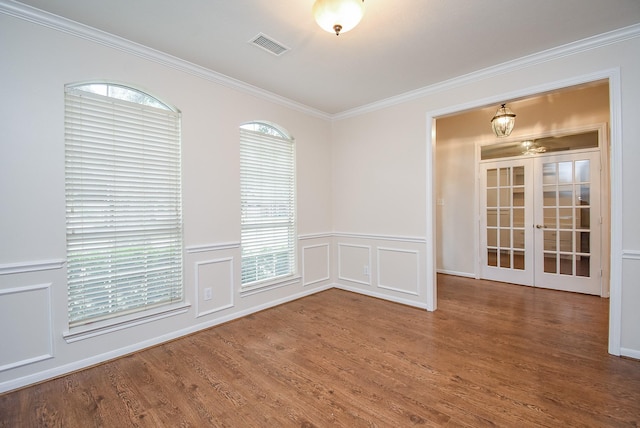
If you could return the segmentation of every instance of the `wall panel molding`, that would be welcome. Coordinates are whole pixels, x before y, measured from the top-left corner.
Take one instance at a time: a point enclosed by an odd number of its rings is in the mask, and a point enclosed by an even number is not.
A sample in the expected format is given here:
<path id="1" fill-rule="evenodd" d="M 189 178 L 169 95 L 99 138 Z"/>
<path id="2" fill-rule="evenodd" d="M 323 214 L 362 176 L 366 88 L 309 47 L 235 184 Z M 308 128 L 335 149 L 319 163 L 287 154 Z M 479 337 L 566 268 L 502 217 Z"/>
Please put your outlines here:
<path id="1" fill-rule="evenodd" d="M 420 265 L 419 251 L 413 250 L 384 247 L 377 247 L 377 273 L 378 287 L 386 290 L 403 293 L 419 297 Z M 394 265 L 402 264 L 401 268 L 396 272 L 385 262 L 383 253 L 387 252 L 390 257 L 394 257 Z M 405 255 L 412 255 L 409 259 Z M 415 275 L 411 279 L 411 272 Z M 400 258 L 406 258 L 402 262 Z M 392 282 L 384 283 L 388 281 Z"/>
<path id="2" fill-rule="evenodd" d="M 338 277 L 339 279 L 369 286 L 371 286 L 371 256 L 372 246 L 342 243 L 338 243 Z M 366 257 L 361 257 L 360 264 L 355 269 L 359 269 L 363 266 L 367 266 L 368 270 L 368 273 L 356 274 L 354 268 L 347 272 L 346 263 L 343 259 L 343 257 L 348 250 L 343 250 L 348 248 L 362 250 L 366 251 Z M 366 280 L 361 278 L 366 276 Z"/>
<path id="3" fill-rule="evenodd" d="M 0 343 L 2 343 L 3 351 L 0 357 L 0 372 L 41 361 L 47 360 L 54 357 L 53 342 L 53 324 L 51 306 L 51 283 L 45 283 L 11 288 L 0 291 L 0 324 L 2 328 L 0 332 Z M 27 334 L 23 331 L 16 332 L 13 326 L 28 327 L 31 334 Z"/>
<path id="4" fill-rule="evenodd" d="M 196 317 L 204 316 L 234 307 L 234 259 L 229 257 L 215 259 L 195 262 L 195 307 Z M 205 274 L 204 270 L 206 266 L 212 267 L 223 264 L 227 264 L 228 273 L 227 284 L 215 282 L 216 280 L 220 279 L 224 282 L 224 278 L 209 278 L 209 281 L 213 279 L 215 283 L 206 283 L 203 277 Z M 212 295 L 211 300 L 213 304 L 207 304 L 208 300 L 204 301 L 204 288 L 211 288 Z M 221 272 L 208 272 L 211 274 L 221 274 Z M 222 299 L 218 300 L 220 295 L 223 295 Z"/>
<path id="5" fill-rule="evenodd" d="M 315 245 L 306 246 L 302 247 L 302 276 L 303 286 L 307 286 L 331 279 L 330 278 L 330 244 L 319 244 Z M 307 280 L 309 275 L 306 266 L 307 257 L 306 255 L 308 250 L 310 252 L 319 248 L 324 248 L 322 247 L 326 248 L 325 257 L 326 257 L 325 270 L 319 277 L 311 278 L 308 282 Z"/>

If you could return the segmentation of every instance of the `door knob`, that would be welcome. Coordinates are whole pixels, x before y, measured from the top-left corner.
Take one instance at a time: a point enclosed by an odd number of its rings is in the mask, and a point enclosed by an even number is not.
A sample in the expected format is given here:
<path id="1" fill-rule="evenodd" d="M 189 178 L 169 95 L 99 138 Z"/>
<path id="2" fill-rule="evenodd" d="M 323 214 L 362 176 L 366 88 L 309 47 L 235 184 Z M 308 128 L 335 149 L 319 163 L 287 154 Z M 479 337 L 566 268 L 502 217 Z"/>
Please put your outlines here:
<path id="1" fill-rule="evenodd" d="M 539 224 L 538 224 L 534 226 L 538 229 L 546 228 L 546 226 Z"/>

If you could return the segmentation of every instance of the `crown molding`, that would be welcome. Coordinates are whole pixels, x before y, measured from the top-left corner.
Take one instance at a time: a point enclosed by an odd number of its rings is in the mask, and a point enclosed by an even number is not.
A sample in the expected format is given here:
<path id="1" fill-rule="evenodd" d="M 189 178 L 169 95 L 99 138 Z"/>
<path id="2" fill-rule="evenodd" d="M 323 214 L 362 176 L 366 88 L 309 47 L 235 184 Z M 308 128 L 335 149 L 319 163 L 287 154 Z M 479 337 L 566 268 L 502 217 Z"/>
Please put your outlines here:
<path id="1" fill-rule="evenodd" d="M 635 38 L 640 36 L 640 23 L 580 40 L 516 59 L 450 79 L 431 85 L 348 110 L 332 115 L 332 120 L 339 120 L 357 116 L 406 102 L 482 80 L 558 59 Z"/>
<path id="2" fill-rule="evenodd" d="M 95 43 L 127 53 L 200 78 L 256 97 L 324 120 L 331 120 L 332 115 L 297 102 L 260 88 L 162 52 L 126 39 L 56 15 L 41 10 L 12 0 L 0 0 L 0 13 L 11 16 L 52 29 Z"/>
<path id="3" fill-rule="evenodd" d="M 324 120 L 340 120 L 368 113 L 478 81 L 575 54 L 631 39 L 640 36 L 640 23 L 556 47 L 463 75 L 421 88 L 334 114 L 327 113 L 233 78 L 162 52 L 111 34 L 12 0 L 0 0 L 0 13 L 15 17 L 143 58 L 206 80 Z"/>

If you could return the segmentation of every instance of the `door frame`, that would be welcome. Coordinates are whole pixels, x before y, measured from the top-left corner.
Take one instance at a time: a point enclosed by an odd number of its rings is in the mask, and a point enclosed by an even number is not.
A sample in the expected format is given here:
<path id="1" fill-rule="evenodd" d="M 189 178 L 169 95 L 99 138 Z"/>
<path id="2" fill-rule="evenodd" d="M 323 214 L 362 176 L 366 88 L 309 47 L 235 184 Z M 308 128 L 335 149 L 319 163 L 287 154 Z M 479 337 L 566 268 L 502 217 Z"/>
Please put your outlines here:
<path id="1" fill-rule="evenodd" d="M 436 119 L 442 117 L 503 102 L 510 99 L 524 98 L 569 87 L 607 79 L 609 86 L 610 162 L 610 174 L 608 178 L 610 197 L 610 270 L 609 281 L 610 285 L 608 353 L 619 356 L 621 352 L 622 281 L 622 163 L 621 80 L 619 68 L 612 68 L 588 74 L 576 76 L 566 79 L 548 82 L 537 86 L 529 87 L 481 98 L 473 98 L 467 102 L 427 111 L 425 119 L 426 145 L 426 226 L 426 306 L 429 311 L 437 310 L 436 233 L 435 169 L 436 157 Z"/>
<path id="2" fill-rule="evenodd" d="M 610 248 L 611 237 L 610 222 L 610 196 L 611 190 L 609 186 L 609 147 L 608 128 L 606 123 L 598 123 L 583 126 L 567 128 L 513 138 L 501 139 L 499 143 L 507 143 L 559 136 L 565 136 L 596 131 L 598 132 L 598 148 L 600 159 L 600 215 L 601 221 L 600 232 L 601 288 L 600 297 L 610 298 L 610 261 L 611 257 Z M 484 191 L 481 187 L 480 164 L 486 162 L 481 160 L 481 147 L 489 146 L 496 143 L 475 142 L 475 195 L 474 199 L 476 218 L 475 239 L 477 251 L 474 256 L 475 266 L 475 279 L 481 279 L 482 266 L 481 251 L 481 232 L 480 228 L 481 220 L 480 192 Z M 546 157 L 556 155 L 584 152 L 583 148 L 572 151 L 552 152 L 542 154 L 538 157 Z M 528 159 L 532 157 L 523 155 L 493 159 L 491 161 L 498 162 L 522 159 Z M 586 149 L 587 153 L 594 149 Z"/>

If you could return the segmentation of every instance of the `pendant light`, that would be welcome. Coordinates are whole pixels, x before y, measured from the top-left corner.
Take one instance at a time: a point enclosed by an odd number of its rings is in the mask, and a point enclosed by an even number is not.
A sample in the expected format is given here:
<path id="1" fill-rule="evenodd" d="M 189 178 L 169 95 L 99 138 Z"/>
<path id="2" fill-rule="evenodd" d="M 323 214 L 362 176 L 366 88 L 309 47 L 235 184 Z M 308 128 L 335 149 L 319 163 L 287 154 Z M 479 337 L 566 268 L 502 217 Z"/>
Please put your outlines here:
<path id="1" fill-rule="evenodd" d="M 364 13 L 364 0 L 316 0 L 312 10 L 314 17 L 319 26 L 326 31 L 339 35 L 352 29 L 359 23 Z"/>
<path id="2" fill-rule="evenodd" d="M 494 116 L 491 120 L 492 128 L 494 132 L 497 137 L 502 137 L 509 136 L 512 131 L 514 127 L 515 121 L 516 116 L 511 109 L 506 107 L 503 103 Z"/>

